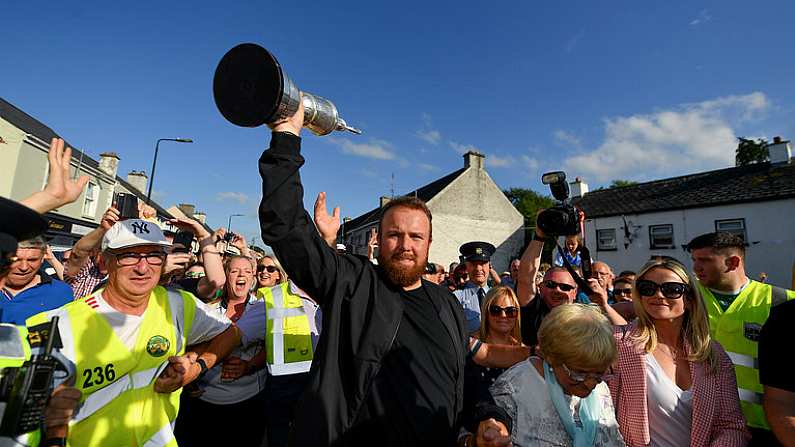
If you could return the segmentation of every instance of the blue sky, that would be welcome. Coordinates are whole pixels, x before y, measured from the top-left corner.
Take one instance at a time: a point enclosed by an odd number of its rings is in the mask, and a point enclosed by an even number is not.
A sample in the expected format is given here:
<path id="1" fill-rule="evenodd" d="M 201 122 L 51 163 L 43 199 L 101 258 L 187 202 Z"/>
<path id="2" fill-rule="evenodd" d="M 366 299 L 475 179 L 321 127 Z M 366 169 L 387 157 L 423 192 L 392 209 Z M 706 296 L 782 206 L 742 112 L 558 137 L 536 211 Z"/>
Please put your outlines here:
<path id="1" fill-rule="evenodd" d="M 303 173 L 308 207 L 321 189 L 352 218 L 376 206 L 380 195 L 389 195 L 392 173 L 397 193 L 411 190 L 463 166 L 462 153 L 472 147 L 485 153 L 489 174 L 502 187 L 528 187 L 546 193 L 538 178 L 543 171 L 562 169 L 596 187 L 617 179 L 647 180 L 732 165 L 735 136 L 795 138 L 795 62 L 791 46 L 795 39 L 795 2 L 692 1 L 688 2 L 540 2 L 311 2 L 206 2 L 60 3 L 29 1 L 4 6 L 0 40 L 3 58 L 0 74 L 0 95 L 37 118 L 91 155 L 113 150 L 121 155 L 121 176 L 134 169 L 149 171 L 154 144 L 158 138 L 191 137 L 195 144 L 162 144 L 154 188 L 161 204 L 188 202 L 207 212 L 211 226 L 225 225 L 229 213 L 244 213 L 232 224 L 247 237 L 258 235 L 255 209 L 261 195 L 256 160 L 269 141 L 268 128 L 238 128 L 224 121 L 214 106 L 210 87 L 216 63 L 228 49 L 241 42 L 257 42 L 273 52 L 300 88 L 332 99 L 348 122 L 365 130 L 365 135 L 304 136 L 306 163 Z"/>

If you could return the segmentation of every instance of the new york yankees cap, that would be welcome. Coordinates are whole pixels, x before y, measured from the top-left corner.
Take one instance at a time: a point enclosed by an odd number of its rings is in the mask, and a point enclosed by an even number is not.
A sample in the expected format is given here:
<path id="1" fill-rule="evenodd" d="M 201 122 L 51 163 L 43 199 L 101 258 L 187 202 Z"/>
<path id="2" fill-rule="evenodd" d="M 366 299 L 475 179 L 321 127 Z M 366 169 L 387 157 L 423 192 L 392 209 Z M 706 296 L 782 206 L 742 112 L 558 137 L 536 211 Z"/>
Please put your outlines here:
<path id="1" fill-rule="evenodd" d="M 157 224 L 146 220 L 138 219 L 128 219 L 116 223 L 111 228 L 104 236 L 102 242 L 102 250 L 113 250 L 144 245 L 154 245 L 162 247 L 170 247 L 171 243 L 165 238 L 163 232 Z"/>

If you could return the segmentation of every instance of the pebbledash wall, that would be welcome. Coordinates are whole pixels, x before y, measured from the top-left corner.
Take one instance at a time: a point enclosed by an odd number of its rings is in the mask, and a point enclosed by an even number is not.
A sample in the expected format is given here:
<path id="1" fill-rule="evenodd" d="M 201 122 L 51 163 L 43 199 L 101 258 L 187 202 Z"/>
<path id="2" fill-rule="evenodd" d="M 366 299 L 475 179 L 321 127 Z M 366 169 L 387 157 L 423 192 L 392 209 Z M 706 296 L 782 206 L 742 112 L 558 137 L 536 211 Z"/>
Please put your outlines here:
<path id="1" fill-rule="evenodd" d="M 444 263 L 446 270 L 450 262 L 458 260 L 460 254 L 458 249 L 463 243 L 476 240 L 492 243 L 498 249 L 492 257 L 493 268 L 499 272 L 506 271 L 511 260 L 519 255 L 524 243 L 524 219 L 482 167 L 471 167 L 427 203 L 433 215 L 433 240 L 429 257 L 432 262 Z"/>
<path id="2" fill-rule="evenodd" d="M 524 218 L 514 207 L 484 169 L 485 155 L 471 151 L 463 155 L 464 167 L 405 195 L 424 199 L 433 216 L 433 239 L 429 255 L 430 261 L 444 264 L 446 270 L 451 262 L 459 260 L 459 246 L 470 241 L 486 241 L 498 248 L 492 259 L 493 266 L 498 272 L 507 270 L 511 259 L 519 256 L 524 244 Z M 358 254 L 367 254 L 366 244 L 370 230 L 377 225 L 380 207 L 353 219 L 346 221 L 340 231 L 349 251 Z M 381 197 L 381 206 L 390 200 Z"/>
<path id="3" fill-rule="evenodd" d="M 746 267 L 749 278 L 758 279 L 760 271 L 767 273 L 769 283 L 783 287 L 791 287 L 791 278 L 795 253 L 795 198 L 760 202 L 687 209 L 619 216 L 602 217 L 585 221 L 586 240 L 593 258 L 608 263 L 617 275 L 622 270 L 637 270 L 654 254 L 671 256 L 690 266 L 690 254 L 681 247 L 698 235 L 715 231 L 717 226 L 739 227 L 741 222 L 749 245 L 746 250 Z M 673 225 L 673 243 L 671 248 L 652 248 L 650 227 L 660 228 L 665 225 Z M 598 249 L 597 230 L 616 229 L 615 250 Z M 630 236 L 628 241 L 624 232 L 625 220 L 630 228 Z M 624 242 L 630 242 L 626 248 Z"/>

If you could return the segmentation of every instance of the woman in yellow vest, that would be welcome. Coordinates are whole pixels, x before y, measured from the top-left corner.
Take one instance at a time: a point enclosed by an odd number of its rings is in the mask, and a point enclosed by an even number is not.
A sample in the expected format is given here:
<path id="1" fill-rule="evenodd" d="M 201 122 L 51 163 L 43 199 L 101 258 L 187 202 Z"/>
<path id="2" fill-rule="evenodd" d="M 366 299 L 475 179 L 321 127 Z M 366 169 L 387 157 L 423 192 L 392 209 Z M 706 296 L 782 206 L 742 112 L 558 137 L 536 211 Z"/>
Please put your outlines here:
<path id="1" fill-rule="evenodd" d="M 233 439 L 237 446 L 259 446 L 264 434 L 265 426 L 263 422 L 264 406 L 264 393 L 267 371 L 264 367 L 265 359 L 264 345 L 265 327 L 255 315 L 263 312 L 252 312 L 256 306 L 265 306 L 250 292 L 255 282 L 254 266 L 249 258 L 242 256 L 232 256 L 226 260 L 225 267 L 226 281 L 221 297 L 209 305 L 214 311 L 236 323 L 242 337 L 242 343 L 223 362 L 208 370 L 183 396 L 181 404 L 182 408 L 176 422 L 175 435 L 180 445 L 190 446 L 209 445 L 222 445 Z M 209 430 L 197 429 L 205 425 L 217 423 L 222 420 L 231 421 L 241 429 L 235 431 L 232 439 L 229 431 L 221 429 Z"/>

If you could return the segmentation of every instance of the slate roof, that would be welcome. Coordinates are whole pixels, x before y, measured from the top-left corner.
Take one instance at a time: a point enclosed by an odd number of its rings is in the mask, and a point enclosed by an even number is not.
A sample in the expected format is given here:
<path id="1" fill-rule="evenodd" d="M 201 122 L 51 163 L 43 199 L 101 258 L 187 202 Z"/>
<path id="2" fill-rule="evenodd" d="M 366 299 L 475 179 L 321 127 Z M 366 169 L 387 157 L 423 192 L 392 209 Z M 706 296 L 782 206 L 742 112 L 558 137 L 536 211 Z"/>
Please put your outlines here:
<path id="1" fill-rule="evenodd" d="M 36 137 L 48 144 L 52 138 L 58 137 L 63 138 L 50 128 L 7 101 L 0 96 L 0 117 L 23 131 Z M 72 145 L 65 141 L 65 145 L 72 148 L 72 160 L 98 170 L 99 165 L 98 161 L 92 158 L 87 154 L 77 149 Z M 137 196 L 139 200 L 146 201 L 146 195 L 142 193 L 118 175 L 115 180 L 122 186 Z M 174 218 L 169 212 L 154 201 L 150 205 L 157 210 L 158 215 L 167 218 Z"/>
<path id="2" fill-rule="evenodd" d="M 772 165 L 768 162 L 704 172 L 627 186 L 590 192 L 572 201 L 584 210 L 588 218 L 655 212 L 662 211 L 784 199 L 795 197 L 795 163 L 789 163 Z"/>
<path id="3" fill-rule="evenodd" d="M 402 196 L 415 196 L 424 201 L 428 202 L 439 193 L 447 186 L 457 179 L 467 168 L 462 168 L 434 181 L 415 190 L 405 194 Z M 379 217 L 380 206 L 363 214 L 349 221 L 344 224 L 344 231 L 346 232 L 377 222 Z"/>

